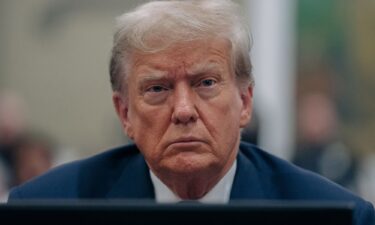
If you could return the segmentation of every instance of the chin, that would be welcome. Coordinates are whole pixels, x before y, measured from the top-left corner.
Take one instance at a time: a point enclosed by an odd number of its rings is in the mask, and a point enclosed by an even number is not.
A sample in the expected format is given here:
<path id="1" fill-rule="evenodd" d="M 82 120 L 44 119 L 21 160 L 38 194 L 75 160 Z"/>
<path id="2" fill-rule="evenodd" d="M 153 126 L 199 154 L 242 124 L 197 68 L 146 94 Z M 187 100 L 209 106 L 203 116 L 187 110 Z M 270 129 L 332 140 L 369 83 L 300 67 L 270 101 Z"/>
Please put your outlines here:
<path id="1" fill-rule="evenodd" d="M 194 173 L 198 173 L 211 170 L 217 166 L 214 160 L 208 156 L 206 155 L 192 153 L 190 152 L 188 153 L 184 152 L 186 153 L 181 153 L 168 160 L 167 166 L 168 170 L 173 172 L 174 173 L 178 173 L 182 175 L 186 174 L 186 175 Z"/>

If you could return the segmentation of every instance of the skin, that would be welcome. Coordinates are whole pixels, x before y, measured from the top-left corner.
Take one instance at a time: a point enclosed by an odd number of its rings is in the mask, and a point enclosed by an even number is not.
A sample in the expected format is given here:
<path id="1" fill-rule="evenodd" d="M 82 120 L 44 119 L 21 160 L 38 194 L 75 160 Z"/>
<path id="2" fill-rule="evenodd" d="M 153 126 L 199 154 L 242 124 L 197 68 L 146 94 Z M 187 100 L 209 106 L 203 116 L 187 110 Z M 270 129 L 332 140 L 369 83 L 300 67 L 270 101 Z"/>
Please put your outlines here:
<path id="1" fill-rule="evenodd" d="M 230 58 L 231 46 L 228 41 L 219 38 L 176 44 L 165 50 L 155 53 L 134 52 L 131 56 L 132 62 L 128 71 L 128 89 L 125 93 L 114 92 L 113 99 L 116 110 L 123 126 L 124 130 L 135 143 L 144 156 L 149 167 L 176 195 L 183 199 L 197 199 L 203 197 L 223 177 L 233 164 L 238 152 L 240 136 L 240 130 L 250 121 L 252 108 L 252 86 L 244 84 L 239 87 Z"/>

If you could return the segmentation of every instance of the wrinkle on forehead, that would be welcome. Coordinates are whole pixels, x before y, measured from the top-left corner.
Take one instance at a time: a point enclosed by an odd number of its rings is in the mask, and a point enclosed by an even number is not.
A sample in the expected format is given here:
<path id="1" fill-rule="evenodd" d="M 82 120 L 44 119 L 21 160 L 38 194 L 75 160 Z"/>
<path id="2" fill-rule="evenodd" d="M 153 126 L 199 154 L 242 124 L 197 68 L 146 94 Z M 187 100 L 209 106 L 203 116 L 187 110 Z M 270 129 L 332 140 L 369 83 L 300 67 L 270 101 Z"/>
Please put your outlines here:
<path id="1" fill-rule="evenodd" d="M 204 40 L 185 43 L 177 44 L 172 47 L 157 53 L 134 52 L 133 57 L 133 63 L 132 68 L 136 71 L 131 71 L 136 74 L 151 73 L 155 72 L 162 75 L 162 71 L 167 71 L 167 75 L 192 74 L 196 74 L 203 70 L 207 70 L 215 68 L 215 67 L 220 68 L 227 64 L 231 64 L 231 59 L 230 42 L 224 39 L 211 39 L 209 40 Z M 208 56 L 210 58 L 204 58 Z"/>

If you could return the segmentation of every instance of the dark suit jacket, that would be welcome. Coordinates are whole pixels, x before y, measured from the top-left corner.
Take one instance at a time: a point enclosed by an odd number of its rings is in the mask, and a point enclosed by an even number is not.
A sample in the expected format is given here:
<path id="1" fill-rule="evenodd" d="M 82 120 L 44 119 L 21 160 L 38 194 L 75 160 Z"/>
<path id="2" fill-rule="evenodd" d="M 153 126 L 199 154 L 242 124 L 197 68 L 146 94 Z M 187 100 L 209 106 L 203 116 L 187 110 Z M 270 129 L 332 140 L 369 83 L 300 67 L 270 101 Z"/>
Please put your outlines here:
<path id="1" fill-rule="evenodd" d="M 111 150 L 86 159 L 66 164 L 56 168 L 45 174 L 19 187 L 14 188 L 10 194 L 9 201 L 16 199 L 65 199 L 88 198 L 99 198 L 154 199 L 154 192 L 148 168 L 143 157 L 135 145 L 130 145 Z M 315 174 L 308 172 L 265 152 L 250 144 L 241 143 L 237 161 L 237 169 L 231 193 L 231 200 L 241 199 L 262 200 L 313 200 L 336 201 L 353 201 L 356 205 L 354 219 L 356 225 L 367 225 L 374 224 L 374 209 L 372 205 L 337 185 Z"/>

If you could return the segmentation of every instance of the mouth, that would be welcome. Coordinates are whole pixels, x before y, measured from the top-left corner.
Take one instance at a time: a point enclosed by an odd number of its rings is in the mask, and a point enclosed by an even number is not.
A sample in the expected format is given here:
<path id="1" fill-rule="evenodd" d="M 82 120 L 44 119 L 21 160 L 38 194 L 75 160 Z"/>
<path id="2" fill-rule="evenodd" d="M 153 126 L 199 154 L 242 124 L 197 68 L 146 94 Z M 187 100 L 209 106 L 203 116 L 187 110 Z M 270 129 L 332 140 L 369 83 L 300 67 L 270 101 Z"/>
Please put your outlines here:
<path id="1" fill-rule="evenodd" d="M 169 147 L 190 150 L 193 148 L 197 147 L 200 145 L 205 143 L 204 140 L 198 138 L 192 137 L 183 137 L 176 139 L 169 143 Z"/>

